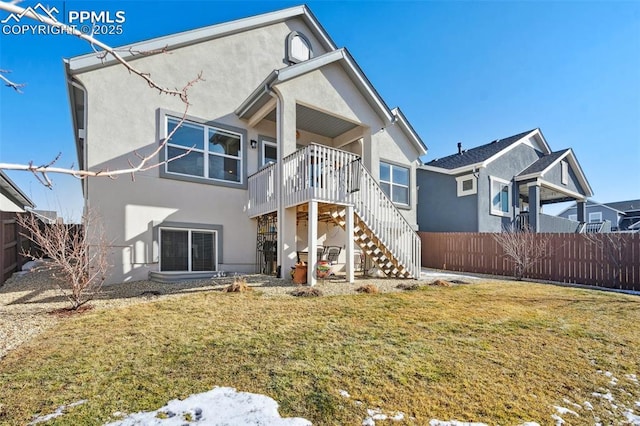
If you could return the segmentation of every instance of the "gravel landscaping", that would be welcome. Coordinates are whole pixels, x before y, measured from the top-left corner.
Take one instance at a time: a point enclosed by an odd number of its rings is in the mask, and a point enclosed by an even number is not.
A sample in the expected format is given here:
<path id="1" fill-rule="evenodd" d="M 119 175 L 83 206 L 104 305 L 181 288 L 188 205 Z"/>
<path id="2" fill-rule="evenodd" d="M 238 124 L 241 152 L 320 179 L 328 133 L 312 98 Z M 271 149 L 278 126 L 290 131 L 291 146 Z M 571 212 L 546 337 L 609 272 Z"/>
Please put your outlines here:
<path id="1" fill-rule="evenodd" d="M 51 327 L 61 320 L 60 316 L 51 313 L 68 306 L 68 301 L 56 287 L 48 272 L 43 270 L 34 270 L 27 273 L 15 275 L 0 286 L 0 360 L 13 349 Z M 201 292 L 220 291 L 233 282 L 235 277 L 188 281 L 176 283 L 160 283 L 152 281 L 141 281 L 105 286 L 102 292 L 90 304 L 95 309 L 106 309 L 173 297 Z M 316 288 L 320 290 L 323 296 L 346 294 L 359 294 L 355 291 L 364 284 L 374 284 L 380 293 L 404 291 L 396 287 L 400 284 L 427 283 L 411 280 L 372 278 L 357 276 L 354 284 L 348 284 L 343 277 L 338 276 L 318 281 Z M 249 286 L 266 297 L 294 297 L 289 294 L 299 287 L 291 282 L 264 275 L 243 275 Z M 421 278 L 431 280 L 440 277 L 440 274 Z M 448 274 L 441 274 L 446 280 Z"/>

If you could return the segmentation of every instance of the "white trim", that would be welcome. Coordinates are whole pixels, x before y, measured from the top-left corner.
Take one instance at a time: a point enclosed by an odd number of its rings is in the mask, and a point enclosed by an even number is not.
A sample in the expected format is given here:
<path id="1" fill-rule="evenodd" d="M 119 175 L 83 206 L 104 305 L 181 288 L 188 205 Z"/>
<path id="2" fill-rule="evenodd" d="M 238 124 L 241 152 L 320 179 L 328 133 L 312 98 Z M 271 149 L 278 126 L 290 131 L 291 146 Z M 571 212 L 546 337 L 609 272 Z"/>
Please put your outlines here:
<path id="1" fill-rule="evenodd" d="M 588 215 L 588 222 L 591 223 L 597 223 L 602 222 L 602 220 L 603 216 L 601 211 L 596 211 L 598 212 L 589 212 Z M 592 217 L 597 218 L 597 220 L 592 220 Z"/>
<path id="2" fill-rule="evenodd" d="M 119 47 L 116 49 L 125 60 L 134 56 L 130 51 L 139 51 L 148 52 L 166 48 L 170 50 L 189 45 L 246 31 L 284 21 L 293 17 L 301 16 L 325 50 L 335 50 L 336 46 L 308 8 L 304 6 L 297 6 L 259 15 L 221 23 L 201 28 L 160 37 Z M 72 74 L 99 67 L 112 65 L 118 62 L 114 60 L 101 61 L 97 52 L 65 59 Z"/>
<path id="3" fill-rule="evenodd" d="M 535 129 L 524 136 L 517 141 L 485 160 L 481 164 L 485 167 L 498 158 L 502 156 L 510 151 L 514 149 L 518 146 L 526 143 L 531 137 L 535 136 L 539 136 L 542 142 L 543 154 L 550 154 L 551 152 L 550 148 L 541 133 L 540 129 Z"/>
<path id="4" fill-rule="evenodd" d="M 265 147 L 267 146 L 274 147 L 276 150 L 276 156 L 278 151 L 278 146 L 277 142 L 273 142 L 264 138 L 260 138 L 260 142 L 263 142 L 260 144 L 261 154 L 262 164 L 259 165 L 259 169 L 270 164 L 275 164 L 277 161 L 278 157 L 276 157 L 276 161 L 272 161 L 266 162 Z"/>
<path id="5" fill-rule="evenodd" d="M 543 186 L 556 191 L 567 195 L 579 201 L 587 201 L 586 195 L 581 194 L 567 189 L 561 186 L 553 184 L 541 179 L 536 180 L 538 181 L 528 184 L 531 185 L 538 185 Z"/>
<path id="6" fill-rule="evenodd" d="M 472 174 L 465 175 L 456 177 L 457 187 L 457 196 L 459 197 L 476 194 L 477 192 L 477 178 Z M 463 186 L 464 182 L 469 181 L 470 179 L 472 182 L 472 188 L 468 190 L 464 190 Z"/>
<path id="7" fill-rule="evenodd" d="M 491 176 L 489 176 L 490 180 L 490 214 L 495 216 L 510 217 L 512 210 L 512 182 L 504 179 Z M 500 192 L 502 192 L 502 188 L 505 184 L 507 187 L 507 205 L 508 209 L 505 213 L 502 209 L 496 209 L 494 205 L 494 199 L 496 195 L 494 191 L 494 183 L 498 183 L 501 184 Z"/>
<path id="8" fill-rule="evenodd" d="M 569 179 L 569 166 L 568 162 L 563 160 L 560 164 L 561 164 L 561 184 L 566 185 L 568 185 Z"/>
<path id="9" fill-rule="evenodd" d="M 390 181 L 383 180 L 382 178 L 378 179 L 382 190 L 382 184 L 388 184 L 390 188 L 390 193 L 387 195 L 394 205 L 402 207 L 411 207 L 411 167 L 394 163 L 380 159 L 379 164 L 380 168 L 383 164 L 390 167 L 389 173 Z M 393 200 L 393 188 L 394 186 L 407 189 L 407 194 L 408 202 L 406 203 L 397 202 Z M 407 173 L 408 181 L 407 185 L 399 183 L 395 183 L 393 180 L 393 168 L 404 169 Z"/>
<path id="10" fill-rule="evenodd" d="M 575 214 L 569 214 L 568 217 L 568 219 L 573 221 L 577 221 L 577 216 L 579 215 Z"/>

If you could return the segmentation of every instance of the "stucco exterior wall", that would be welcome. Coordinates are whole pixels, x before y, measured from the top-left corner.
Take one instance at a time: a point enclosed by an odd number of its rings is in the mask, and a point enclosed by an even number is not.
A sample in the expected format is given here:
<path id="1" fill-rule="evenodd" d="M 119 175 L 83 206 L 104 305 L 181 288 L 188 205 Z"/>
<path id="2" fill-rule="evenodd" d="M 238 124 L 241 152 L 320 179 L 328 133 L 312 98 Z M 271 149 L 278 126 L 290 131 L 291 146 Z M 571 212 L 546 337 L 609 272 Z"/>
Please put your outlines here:
<path id="1" fill-rule="evenodd" d="M 489 164 L 482 171 L 478 184 L 478 232 L 500 232 L 513 221 L 517 212 L 518 201 L 515 195 L 513 178 L 533 163 L 539 159 L 539 153 L 533 148 L 526 144 L 520 144 L 507 152 Z M 491 177 L 494 177 L 510 181 L 512 185 L 511 192 L 511 200 L 509 217 L 496 215 L 491 213 Z"/>
<path id="2" fill-rule="evenodd" d="M 478 195 L 474 194 L 457 197 L 457 182 L 455 177 L 421 169 L 417 170 L 418 187 L 418 206 L 417 210 L 419 229 L 426 232 L 477 232 L 477 213 Z"/>
<path id="3" fill-rule="evenodd" d="M 188 224 L 194 229 L 206 225 L 221 226 L 222 234 L 218 269 L 233 272 L 254 272 L 256 256 L 256 222 L 245 214 L 247 192 L 245 188 L 232 188 L 205 183 L 189 182 L 160 177 L 160 169 L 155 168 L 137 173 L 133 182 L 126 175 L 116 180 L 92 178 L 87 181 L 86 205 L 101 214 L 114 248 L 111 262 L 113 269 L 107 284 L 147 279 L 149 272 L 158 270 L 158 248 L 153 229 L 165 222 Z M 296 19 L 172 50 L 170 54 L 159 54 L 136 59 L 131 62 L 138 69 L 151 72 L 153 80 L 165 87 L 181 87 L 201 73 L 204 80 L 196 83 L 189 93 L 189 116 L 199 121 L 242 129 L 246 134 L 242 147 L 244 158 L 243 182 L 246 187 L 247 177 L 259 169 L 259 149 L 249 148 L 250 139 L 259 140 L 259 135 L 278 138 L 276 123 L 266 120 L 251 128 L 233 112 L 273 70 L 284 67 L 285 38 L 292 31 L 300 31 L 310 40 L 315 56 L 326 53 L 302 20 Z M 87 92 L 87 166 L 93 170 L 126 168 L 134 150 L 144 154 L 152 152 L 165 132 L 161 111 L 169 111 L 180 117 L 185 106 L 175 97 L 160 96 L 136 76 L 131 76 L 122 66 L 109 66 L 74 75 Z M 418 153 L 398 127 L 382 130 L 382 122 L 340 67 L 336 65 L 278 86 L 287 105 L 282 113 L 291 114 L 297 102 L 325 110 L 373 129 L 364 140 L 373 146 L 372 172 L 377 178 L 378 152 L 384 151 L 386 158 L 411 168 L 412 208 L 403 212 L 409 223 L 416 224 L 415 162 Z M 294 144 L 295 129 L 289 123 L 287 136 L 282 142 L 289 149 L 312 142 L 331 145 L 331 139 L 302 131 Z M 362 152 L 360 144 L 352 144 L 347 148 Z"/>
<path id="4" fill-rule="evenodd" d="M 544 180 L 550 182 L 559 186 L 580 194 L 585 195 L 585 192 L 580 185 L 576 175 L 570 164 L 568 168 L 569 172 L 569 178 L 567 184 L 562 184 L 561 175 L 562 166 L 560 162 L 544 174 Z"/>

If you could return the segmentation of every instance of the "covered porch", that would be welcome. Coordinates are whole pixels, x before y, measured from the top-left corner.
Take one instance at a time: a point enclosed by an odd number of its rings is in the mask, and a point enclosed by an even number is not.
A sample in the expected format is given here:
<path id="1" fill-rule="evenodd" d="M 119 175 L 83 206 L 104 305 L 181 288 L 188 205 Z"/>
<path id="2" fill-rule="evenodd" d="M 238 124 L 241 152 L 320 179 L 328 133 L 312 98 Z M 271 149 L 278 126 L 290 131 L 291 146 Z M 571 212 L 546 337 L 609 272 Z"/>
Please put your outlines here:
<path id="1" fill-rule="evenodd" d="M 540 179 L 530 181 L 517 181 L 517 187 L 518 205 L 514 225 L 517 230 L 529 230 L 536 233 L 569 233 L 584 232 L 586 212 L 586 197 L 581 194 L 571 191 Z M 577 221 L 542 213 L 543 207 L 549 205 L 575 200 L 577 207 Z"/>

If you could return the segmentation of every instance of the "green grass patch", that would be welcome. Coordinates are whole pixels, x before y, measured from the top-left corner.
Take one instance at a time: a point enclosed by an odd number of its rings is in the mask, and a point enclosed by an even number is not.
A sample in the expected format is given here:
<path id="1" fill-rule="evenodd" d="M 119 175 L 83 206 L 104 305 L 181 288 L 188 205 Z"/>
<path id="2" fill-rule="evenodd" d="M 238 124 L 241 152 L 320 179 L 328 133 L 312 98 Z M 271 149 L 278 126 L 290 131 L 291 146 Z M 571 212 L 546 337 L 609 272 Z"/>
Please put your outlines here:
<path id="1" fill-rule="evenodd" d="M 368 408 L 378 407 L 389 412 L 403 411 L 406 424 L 426 424 L 433 418 L 485 422 L 489 424 L 517 424 L 526 420 L 550 423 L 554 405 L 568 406 L 563 399 L 579 403 L 592 401 L 594 412 L 581 412 L 582 420 L 592 423 L 595 415 L 605 424 L 617 423 L 621 412 L 591 394 L 609 388 L 619 404 L 632 408 L 640 396 L 640 387 L 623 376 L 640 372 L 639 345 L 640 297 L 525 283 L 495 283 L 446 287 L 424 287 L 417 291 L 369 296 L 343 296 L 312 298 L 268 298 L 252 293 L 229 295 L 213 292 L 94 312 L 65 320 L 0 361 L 1 424 L 27 424 L 35 414 L 50 414 L 59 406 L 83 399 L 88 401 L 47 424 L 94 425 L 113 420 L 112 413 L 156 410 L 170 400 L 222 386 L 268 395 L 279 402 L 281 415 L 303 417 L 318 425 L 361 424 Z M 610 371 L 621 381 L 614 387 L 599 370 Z M 351 398 L 340 396 L 340 389 L 350 392 Z"/>

